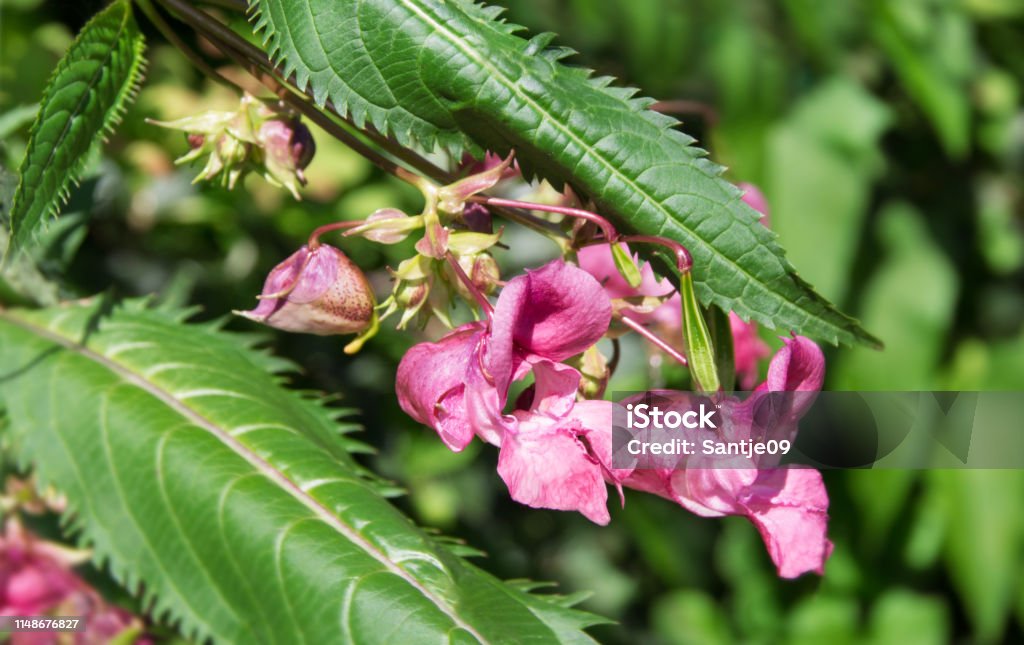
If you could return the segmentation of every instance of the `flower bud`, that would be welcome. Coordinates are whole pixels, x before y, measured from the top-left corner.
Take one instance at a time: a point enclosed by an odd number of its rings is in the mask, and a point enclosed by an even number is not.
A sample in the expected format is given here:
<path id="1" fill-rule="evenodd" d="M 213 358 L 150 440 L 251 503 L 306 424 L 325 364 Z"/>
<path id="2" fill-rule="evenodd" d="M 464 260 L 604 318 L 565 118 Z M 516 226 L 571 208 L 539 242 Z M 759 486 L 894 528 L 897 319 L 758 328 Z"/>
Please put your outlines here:
<path id="1" fill-rule="evenodd" d="M 297 118 L 272 118 L 263 122 L 259 127 L 257 138 L 264 153 L 265 176 L 271 182 L 286 187 L 297 197 L 296 181 L 301 185 L 305 185 L 306 181 L 303 171 L 313 158 L 316 149 L 315 142 L 309 129 Z"/>
<path id="2" fill-rule="evenodd" d="M 486 295 L 493 293 L 500 278 L 500 270 L 494 258 L 488 253 L 480 253 L 475 255 L 459 257 L 458 262 L 477 290 Z M 468 301 L 472 301 L 474 297 L 463 282 L 454 275 L 452 281 L 459 295 Z"/>
<path id="3" fill-rule="evenodd" d="M 570 365 L 574 367 L 579 371 L 581 376 L 578 388 L 580 395 L 586 399 L 599 399 L 603 397 L 611 375 L 606 358 L 595 344 L 581 354 L 566 361 Z"/>
<path id="4" fill-rule="evenodd" d="M 343 252 L 329 245 L 320 245 L 311 249 L 305 246 L 274 268 L 265 282 L 258 307 L 250 311 L 235 313 L 270 326 L 287 331 L 325 335 L 357 333 L 371 328 L 375 322 L 375 298 L 364 274 Z"/>
<path id="5" fill-rule="evenodd" d="M 492 216 L 489 210 L 481 204 L 471 203 L 466 205 L 462 213 L 462 221 L 470 231 L 488 234 L 493 232 Z"/>
<path id="6" fill-rule="evenodd" d="M 292 111 L 282 104 L 269 104 L 245 93 L 235 111 L 213 111 L 169 122 L 149 120 L 151 124 L 185 131 L 190 150 L 175 162 L 179 164 L 194 161 L 205 155 L 209 155 L 205 167 L 195 181 L 218 179 L 231 189 L 250 171 L 259 170 L 270 183 L 286 188 L 299 200 L 298 186 L 307 183 L 303 172 L 315 154 L 315 142 L 310 131 Z"/>
<path id="7" fill-rule="evenodd" d="M 371 241 L 384 244 L 395 244 L 406 239 L 411 231 L 422 228 L 424 219 L 422 215 L 410 216 L 399 210 L 391 208 L 382 208 L 374 212 L 366 219 L 365 223 L 345 233 L 346 236 L 361 236 Z"/>

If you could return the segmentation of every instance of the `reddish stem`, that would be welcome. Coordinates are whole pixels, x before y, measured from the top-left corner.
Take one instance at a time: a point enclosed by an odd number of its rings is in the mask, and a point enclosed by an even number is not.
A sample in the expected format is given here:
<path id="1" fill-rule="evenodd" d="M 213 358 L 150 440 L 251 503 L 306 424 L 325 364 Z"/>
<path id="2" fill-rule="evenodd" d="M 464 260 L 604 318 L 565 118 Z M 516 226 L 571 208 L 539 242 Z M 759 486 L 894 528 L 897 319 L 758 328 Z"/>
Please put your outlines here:
<path id="1" fill-rule="evenodd" d="M 570 207 L 549 205 L 480 195 L 470 196 L 469 201 L 495 206 L 549 212 L 586 220 L 595 224 L 599 227 L 610 244 L 617 241 L 619 236 L 615 228 L 607 219 L 593 212 Z"/>
<path id="2" fill-rule="evenodd" d="M 682 273 L 688 273 L 693 266 L 692 257 L 687 249 L 682 245 L 672 240 L 663 237 L 642 235 L 630 235 L 621 237 L 621 241 L 626 243 L 635 242 L 660 245 L 665 247 L 672 251 L 676 259 L 677 268 Z"/>
<path id="3" fill-rule="evenodd" d="M 630 318 L 626 315 L 621 315 L 620 320 L 626 325 L 673 358 L 683 366 L 688 366 L 687 359 L 664 340 L 638 322 Z"/>
<path id="4" fill-rule="evenodd" d="M 466 287 L 480 306 L 486 315 L 488 319 L 492 319 L 493 307 L 485 295 L 480 291 L 472 280 L 465 272 L 450 251 L 445 253 L 445 258 L 455 273 L 458 278 Z"/>
<path id="5" fill-rule="evenodd" d="M 307 246 L 312 250 L 318 247 L 320 243 L 318 238 L 323 235 L 332 231 L 357 227 L 366 223 L 366 220 L 355 220 L 353 221 L 347 221 L 337 222 L 321 226 L 315 229 L 311 234 L 308 240 Z"/>

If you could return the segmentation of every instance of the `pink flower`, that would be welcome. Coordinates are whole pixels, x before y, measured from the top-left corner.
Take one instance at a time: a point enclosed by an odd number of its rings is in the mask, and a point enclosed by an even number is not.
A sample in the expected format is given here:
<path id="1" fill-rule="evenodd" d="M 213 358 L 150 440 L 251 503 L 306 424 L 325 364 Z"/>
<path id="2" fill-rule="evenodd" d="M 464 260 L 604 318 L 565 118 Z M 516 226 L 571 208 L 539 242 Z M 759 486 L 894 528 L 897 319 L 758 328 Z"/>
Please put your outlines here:
<path id="1" fill-rule="evenodd" d="M 668 296 L 674 292 L 674 288 L 668 279 L 658 280 L 649 264 L 645 262 L 641 264 L 636 254 L 631 254 L 627 244 L 620 243 L 620 247 L 633 258 L 640 268 L 641 284 L 637 287 L 631 287 L 615 266 L 610 244 L 590 245 L 578 250 L 577 257 L 580 268 L 588 272 L 601 284 L 609 298 L 634 298 L 639 296 L 652 297 Z"/>
<path id="2" fill-rule="evenodd" d="M 597 523 L 608 523 L 603 465 L 593 445 L 600 444 L 605 463 L 610 456 L 611 407 L 605 402 L 574 403 L 580 377 L 579 371 L 558 362 L 585 351 L 606 333 L 611 317 L 611 304 L 598 283 L 586 272 L 560 261 L 555 261 L 510 281 L 499 295 L 491 321 L 467 324 L 434 343 L 423 343 L 410 349 L 399 365 L 396 385 L 400 406 L 413 418 L 435 429 L 451 450 L 460 451 L 476 436 L 501 448 L 498 470 L 515 500 L 535 507 L 578 510 Z M 503 415 L 510 384 L 532 372 L 536 378 L 530 408 Z M 608 432 L 607 440 L 591 441 L 593 434 Z"/>
<path id="3" fill-rule="evenodd" d="M 359 333 L 373 325 L 375 298 L 365 276 L 351 260 L 338 249 L 328 245 L 320 245 L 312 249 L 305 246 L 275 267 L 266 279 L 258 306 L 250 311 L 238 311 L 234 313 L 282 330 L 323 335 Z"/>
<path id="4" fill-rule="evenodd" d="M 743 191 L 742 201 L 762 215 L 762 223 L 767 227 L 769 222 L 768 218 L 769 212 L 767 201 L 762 192 L 754 185 L 748 183 L 742 182 L 736 185 Z"/>
<path id="5" fill-rule="evenodd" d="M 696 456 L 687 459 L 683 468 L 636 470 L 623 480 L 623 485 L 663 496 L 702 516 L 742 515 L 750 519 L 760 532 L 781 577 L 793 578 L 809 571 L 823 572 L 824 563 L 832 552 L 832 544 L 826 537 L 828 499 L 819 471 L 805 468 L 771 468 L 755 459 L 734 455 L 728 463 L 717 457 Z M 732 441 L 758 436 L 763 430 L 753 418 L 758 405 L 771 392 L 799 392 L 791 400 L 792 409 L 780 425 L 795 434 L 796 421 L 821 387 L 824 377 L 824 359 L 820 349 L 809 339 L 798 336 L 785 340 L 785 345 L 772 359 L 767 378 L 746 401 L 727 400 L 722 404 L 731 425 L 722 432 Z"/>
<path id="6" fill-rule="evenodd" d="M 770 348 L 758 335 L 756 323 L 743 321 L 736 313 L 730 311 L 729 319 L 733 340 L 734 363 L 737 380 L 742 389 L 749 390 L 756 384 L 759 374 L 759 366 L 760 360 L 770 355 Z"/>
<path id="7" fill-rule="evenodd" d="M 435 429 L 451 450 L 460 451 L 476 436 L 499 447 L 498 471 L 514 500 L 532 507 L 579 511 L 598 525 L 609 522 L 606 485 L 625 486 L 663 496 L 702 516 L 744 515 L 760 530 L 781 577 L 794 577 L 811 570 L 820 572 L 833 547 L 825 536 L 828 500 L 818 471 L 793 468 L 771 468 L 775 465 L 741 457 L 727 463 L 702 461 L 700 456 L 678 468 L 644 469 L 612 467 L 612 403 L 604 401 L 576 401 L 580 372 L 560 362 L 589 348 L 606 333 L 612 311 L 606 289 L 582 269 L 557 261 L 510 281 L 500 295 L 490 321 L 465 324 L 435 343 L 422 343 L 410 349 L 399 366 L 396 387 L 401 407 L 413 418 Z M 792 439 L 800 414 L 820 388 L 824 377 L 824 363 L 820 348 L 804 337 L 794 337 L 773 357 L 767 378 L 745 402 L 728 399 L 726 438 L 733 441 L 764 434 L 754 414 L 772 392 L 799 391 L 808 395 L 792 397 L 792 406 L 778 425 Z M 533 372 L 535 384 L 521 397 L 511 414 L 504 414 L 510 384 Z"/>
<path id="8" fill-rule="evenodd" d="M 136 634 L 142 631 L 141 621 L 125 610 L 105 602 L 102 597 L 70 568 L 87 559 L 87 553 L 68 549 L 58 544 L 41 540 L 25 531 L 17 520 L 9 519 L 0 540 L 0 615 L 42 616 L 47 615 L 79 616 L 85 619 L 88 630 L 72 634 L 68 642 L 79 644 L 107 642 L 130 629 Z M 52 632 L 21 632 L 12 635 L 11 645 L 33 645 L 56 642 L 56 634 Z M 150 641 L 132 640 L 137 644 Z"/>
<path id="9" fill-rule="evenodd" d="M 612 419 L 612 404 L 605 401 L 575 401 L 580 375 L 574 368 L 544 360 L 533 366 L 536 384 L 530 409 L 514 411 L 503 435 L 498 460 L 498 472 L 507 486 L 513 499 L 530 507 L 563 510 L 577 510 L 593 522 L 603 525 L 608 523 L 606 478 L 617 484 L 624 474 L 614 473 L 609 469 Z"/>

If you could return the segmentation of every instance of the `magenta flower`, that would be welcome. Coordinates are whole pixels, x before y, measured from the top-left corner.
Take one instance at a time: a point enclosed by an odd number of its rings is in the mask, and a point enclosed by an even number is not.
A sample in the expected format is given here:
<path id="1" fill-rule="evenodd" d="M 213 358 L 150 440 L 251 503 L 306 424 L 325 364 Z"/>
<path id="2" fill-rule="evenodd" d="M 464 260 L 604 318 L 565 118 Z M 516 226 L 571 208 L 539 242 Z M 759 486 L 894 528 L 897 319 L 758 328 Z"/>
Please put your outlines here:
<path id="1" fill-rule="evenodd" d="M 152 643 L 148 638 L 140 638 L 143 628 L 142 622 L 126 610 L 109 604 L 91 587 L 70 568 L 88 559 L 87 552 L 75 551 L 58 544 L 41 540 L 24 530 L 18 521 L 9 518 L 0 539 L 0 615 L 41 616 L 78 616 L 85 620 L 87 630 L 68 635 L 67 642 L 82 645 L 93 643 L 107 643 L 117 638 L 139 645 Z M 11 645 L 40 645 L 58 642 L 56 632 L 21 632 L 11 635 Z"/>
<path id="2" fill-rule="evenodd" d="M 748 183 L 742 182 L 736 185 L 743 191 L 742 200 L 749 206 L 760 213 L 762 216 L 762 223 L 767 227 L 769 223 L 769 212 L 767 200 L 761 191 L 755 185 Z"/>
<path id="3" fill-rule="evenodd" d="M 501 448 L 498 470 L 514 499 L 530 506 L 580 511 L 602 525 L 608 521 L 604 475 L 610 452 L 611 406 L 603 402 L 575 402 L 580 372 L 559 362 L 584 351 L 606 334 L 611 317 L 611 304 L 598 283 L 586 272 L 560 261 L 555 261 L 510 281 L 502 291 L 489 322 L 472 323 L 455 330 L 436 343 L 423 343 L 410 349 L 399 366 L 396 387 L 401 407 L 413 418 L 435 429 L 451 450 L 460 451 L 476 436 Z M 536 379 L 529 408 L 503 415 L 510 384 L 532 371 Z M 608 432 L 608 437 L 596 442 L 595 433 Z"/>
<path id="4" fill-rule="evenodd" d="M 612 404 L 606 401 L 574 401 L 580 377 L 575 368 L 543 360 L 533 365 L 536 384 L 530 409 L 513 411 L 512 420 L 507 423 L 500 448 L 497 470 L 515 500 L 530 507 L 578 511 L 595 523 L 605 525 L 610 521 L 607 505 L 607 480 L 617 485 L 625 473 L 613 472 L 610 468 Z"/>
<path id="5" fill-rule="evenodd" d="M 499 447 L 498 471 L 514 500 L 532 507 L 578 511 L 599 525 L 609 522 L 606 484 L 629 487 L 663 496 L 702 516 L 744 515 L 757 526 L 782 577 L 795 577 L 807 571 L 820 571 L 832 548 L 825 535 L 828 501 L 819 472 L 805 469 L 773 468 L 774 464 L 739 457 L 733 462 L 686 462 L 678 468 L 636 470 L 612 467 L 612 403 L 604 401 L 576 401 L 581 372 L 561 362 L 588 349 L 608 331 L 612 307 L 607 290 L 622 289 L 608 273 L 604 287 L 587 272 L 556 260 L 541 268 L 511 280 L 501 293 L 489 321 L 465 324 L 435 343 L 422 343 L 411 348 L 399 365 L 396 387 L 401 408 L 416 420 L 433 428 L 453 451 L 463 450 L 475 436 Z M 824 379 L 824 363 L 820 348 L 804 337 L 795 337 L 787 342 L 772 360 L 767 377 L 747 401 L 726 400 L 730 422 L 726 438 L 733 441 L 764 434 L 755 421 L 756 404 L 771 392 L 804 391 L 812 398 Z M 510 384 L 532 372 L 535 382 L 520 398 L 511 414 L 504 414 Z M 795 434 L 796 420 L 811 398 L 796 397 L 791 419 L 783 419 L 783 426 Z"/>
<path id="6" fill-rule="evenodd" d="M 754 459 L 734 455 L 727 463 L 719 457 L 699 456 L 688 457 L 683 468 L 636 470 L 623 480 L 623 485 L 656 494 L 672 500 L 696 514 L 707 517 L 730 515 L 745 515 L 759 530 L 780 576 L 792 579 L 811 570 L 822 574 L 824 565 L 832 550 L 832 544 L 826 537 L 828 498 L 819 471 L 806 468 L 773 468 Z M 824 358 L 819 347 L 807 338 L 798 336 L 786 340 L 771 362 L 767 378 L 746 401 L 727 400 L 723 403 L 730 426 L 723 430 L 728 440 L 735 441 L 761 435 L 763 431 L 753 418 L 758 404 L 769 392 L 804 392 L 792 399 L 791 417 L 783 425 L 795 433 L 797 419 L 821 387 L 824 377 Z"/>
<path id="7" fill-rule="evenodd" d="M 275 267 L 266 279 L 258 307 L 249 311 L 236 311 L 237 314 L 282 330 L 325 335 L 358 333 L 366 330 L 373 325 L 375 301 L 373 293 L 364 275 L 354 263 L 341 251 L 328 245 L 320 245 L 311 249 L 305 246 Z"/>

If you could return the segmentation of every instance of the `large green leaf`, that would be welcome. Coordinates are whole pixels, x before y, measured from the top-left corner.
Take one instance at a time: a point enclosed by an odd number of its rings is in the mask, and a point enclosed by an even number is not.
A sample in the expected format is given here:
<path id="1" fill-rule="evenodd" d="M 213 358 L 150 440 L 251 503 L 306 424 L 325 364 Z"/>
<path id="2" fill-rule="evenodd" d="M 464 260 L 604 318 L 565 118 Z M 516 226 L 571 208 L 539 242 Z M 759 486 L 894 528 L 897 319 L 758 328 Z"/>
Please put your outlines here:
<path id="1" fill-rule="evenodd" d="M 64 55 L 49 81 L 40 103 L 40 109 L 31 130 L 27 149 L 19 170 L 21 178 L 11 208 L 12 250 L 26 245 L 44 224 L 47 216 L 57 211 L 66 199 L 69 182 L 76 181 L 90 149 L 119 119 L 126 105 L 134 96 L 144 64 L 144 39 L 133 18 L 128 0 L 117 0 L 87 23 Z"/>
<path id="2" fill-rule="evenodd" d="M 875 339 L 813 291 L 793 270 L 771 232 L 759 224 L 755 212 L 740 201 L 740 191 L 721 177 L 723 169 L 707 160 L 691 138 L 675 129 L 674 120 L 647 109 L 651 100 L 634 98 L 635 90 L 610 86 L 610 78 L 591 78 L 588 71 L 559 64 L 570 50 L 549 47 L 550 33 L 526 41 L 513 33 L 519 28 L 494 20 L 501 9 L 477 6 L 465 0 L 252 0 L 256 29 L 263 32 L 266 48 L 299 87 L 309 90 L 320 105 L 329 101 L 358 125 L 369 124 L 405 144 L 440 145 L 454 152 L 478 146 L 501 152 L 514 148 L 523 166 L 547 178 L 570 183 L 625 230 L 671 237 L 686 245 L 694 256 L 696 289 L 701 299 L 774 328 L 791 329 L 832 342 L 877 344 Z"/>
<path id="3" fill-rule="evenodd" d="M 274 374 L 287 364 L 250 349 L 244 342 L 209 325 L 185 325 L 179 315 L 146 309 L 137 302 L 108 311 L 98 302 L 36 311 L 0 310 L 0 405 L 6 408 L 15 450 L 25 464 L 34 464 L 41 480 L 66 492 L 76 528 L 126 587 L 144 589 L 158 616 L 168 614 L 188 633 L 229 643 L 592 642 L 582 630 L 595 618 L 501 582 L 462 560 L 454 551 L 417 528 L 384 499 L 386 485 L 369 477 L 348 454 L 357 444 L 343 435 L 354 426 L 335 422 L 338 412 L 280 386 Z"/>

